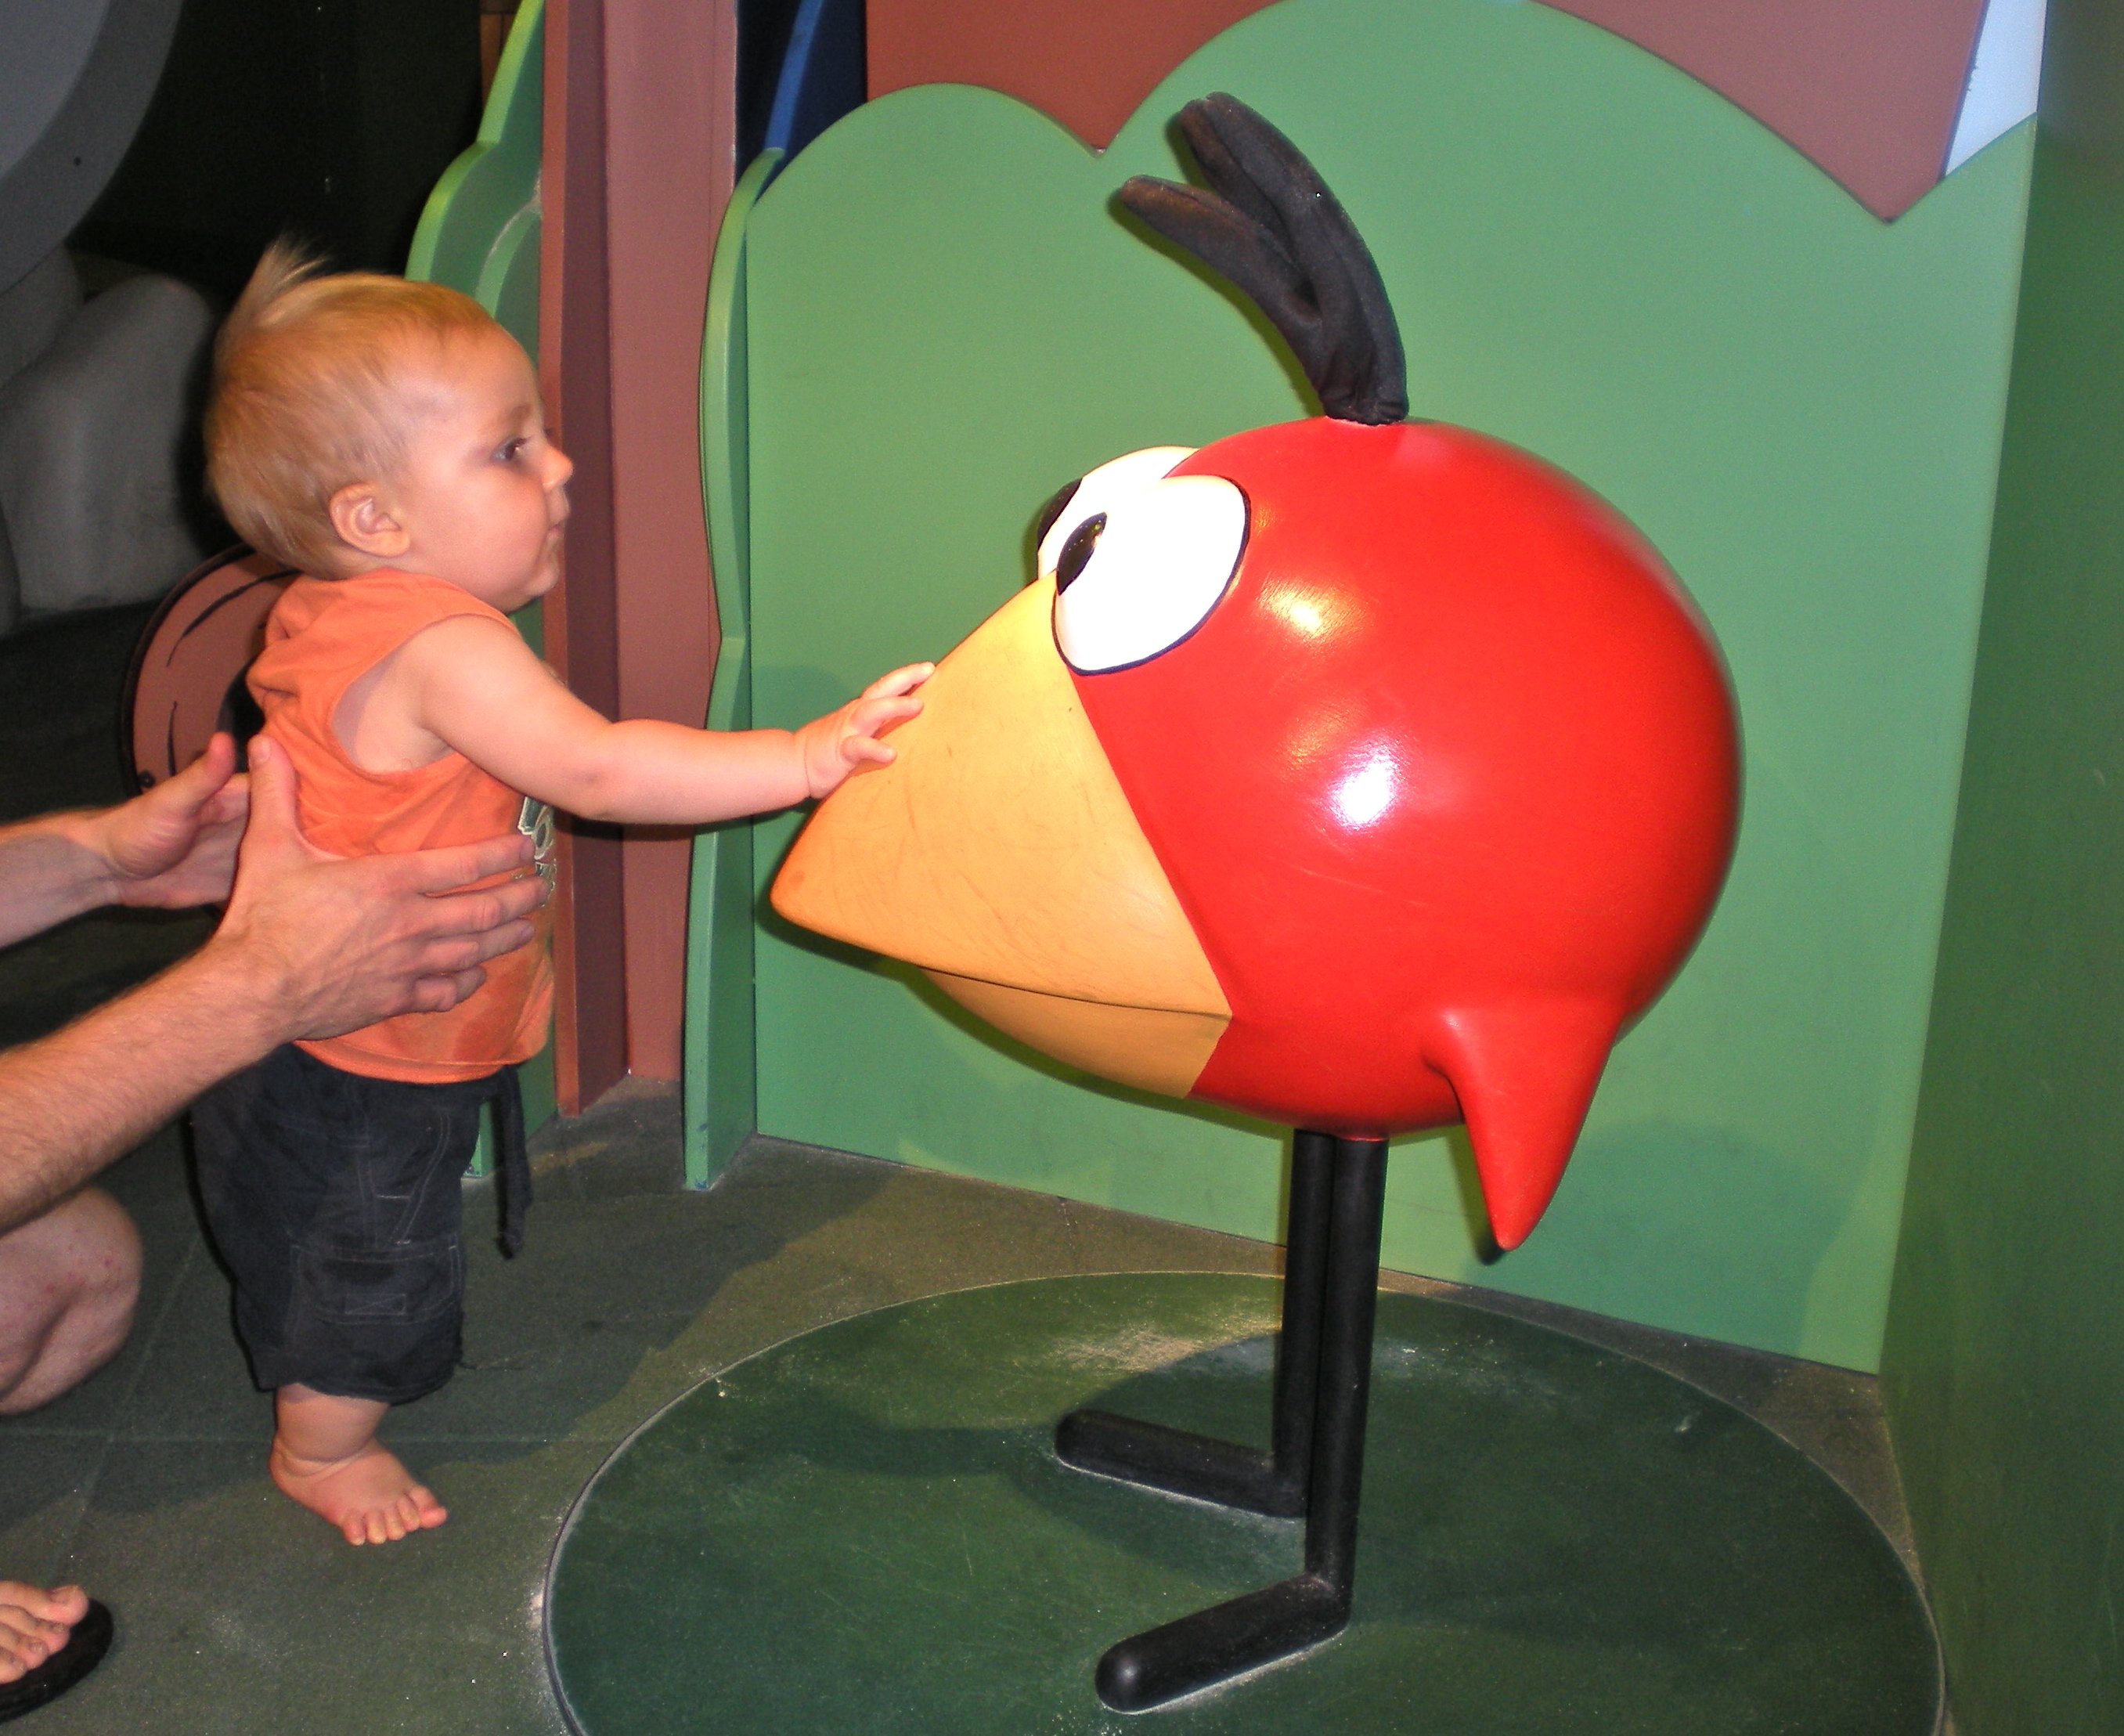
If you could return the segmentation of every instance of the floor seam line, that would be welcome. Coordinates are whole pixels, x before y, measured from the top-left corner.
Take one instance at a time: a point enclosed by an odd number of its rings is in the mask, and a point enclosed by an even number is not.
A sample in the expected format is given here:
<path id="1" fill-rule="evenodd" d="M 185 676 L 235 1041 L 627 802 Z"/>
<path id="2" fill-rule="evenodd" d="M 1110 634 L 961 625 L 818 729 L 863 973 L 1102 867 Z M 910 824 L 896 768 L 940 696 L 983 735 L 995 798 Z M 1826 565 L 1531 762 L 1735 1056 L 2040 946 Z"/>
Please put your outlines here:
<path id="1" fill-rule="evenodd" d="M 143 1343 L 138 1365 L 116 1407 L 115 1414 L 120 1418 L 128 1416 L 161 1341 L 161 1338 L 204 1242 L 197 1230 L 193 1231 L 176 1276 Z"/>
<path id="2" fill-rule="evenodd" d="M 72 1559 L 78 1549 L 111 1456 L 119 1442 L 118 1423 L 129 1415 L 131 1407 L 185 1280 L 191 1268 L 201 1241 L 195 1230 L 160 1310 L 151 1327 L 135 1370 L 114 1412 L 115 1421 L 101 1433 L 101 1444 L 93 1465 L 81 1488 L 79 1504 L 54 1558 L 54 1578 L 59 1565 Z M 61 1437 L 55 1430 L 49 1437 Z"/>
<path id="3" fill-rule="evenodd" d="M 52 1559 L 54 1583 L 63 1580 L 60 1567 L 74 1558 L 115 1443 L 113 1437 L 106 1437 L 101 1442 L 93 1465 L 81 1486 L 78 1503 L 74 1516 L 64 1531 Z"/>

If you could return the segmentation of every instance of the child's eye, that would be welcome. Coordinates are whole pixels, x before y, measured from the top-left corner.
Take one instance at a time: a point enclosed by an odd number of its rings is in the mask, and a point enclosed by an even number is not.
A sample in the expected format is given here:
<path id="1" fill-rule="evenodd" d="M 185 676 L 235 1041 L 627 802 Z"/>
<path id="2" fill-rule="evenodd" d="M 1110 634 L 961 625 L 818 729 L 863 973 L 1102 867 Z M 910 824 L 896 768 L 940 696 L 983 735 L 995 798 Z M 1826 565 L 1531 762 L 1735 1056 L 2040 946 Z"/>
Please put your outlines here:
<path id="1" fill-rule="evenodd" d="M 506 463 L 515 462 L 529 443 L 528 439 L 516 438 L 507 442 L 497 451 L 496 457 L 500 462 Z"/>

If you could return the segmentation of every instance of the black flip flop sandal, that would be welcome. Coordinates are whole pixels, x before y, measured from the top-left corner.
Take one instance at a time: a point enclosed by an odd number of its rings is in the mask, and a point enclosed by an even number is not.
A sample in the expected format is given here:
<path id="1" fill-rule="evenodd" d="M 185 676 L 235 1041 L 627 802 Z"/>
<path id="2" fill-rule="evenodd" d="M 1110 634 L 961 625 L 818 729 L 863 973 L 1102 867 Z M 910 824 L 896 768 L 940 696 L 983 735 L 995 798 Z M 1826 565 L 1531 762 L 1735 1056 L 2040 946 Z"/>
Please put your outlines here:
<path id="1" fill-rule="evenodd" d="M 114 1636 L 114 1621 L 109 1608 L 92 1599 L 86 1614 L 73 1627 L 65 1647 L 13 1682 L 0 1684 L 0 1723 L 19 1717 L 39 1708 L 67 1691 L 95 1669 L 107 1651 Z"/>

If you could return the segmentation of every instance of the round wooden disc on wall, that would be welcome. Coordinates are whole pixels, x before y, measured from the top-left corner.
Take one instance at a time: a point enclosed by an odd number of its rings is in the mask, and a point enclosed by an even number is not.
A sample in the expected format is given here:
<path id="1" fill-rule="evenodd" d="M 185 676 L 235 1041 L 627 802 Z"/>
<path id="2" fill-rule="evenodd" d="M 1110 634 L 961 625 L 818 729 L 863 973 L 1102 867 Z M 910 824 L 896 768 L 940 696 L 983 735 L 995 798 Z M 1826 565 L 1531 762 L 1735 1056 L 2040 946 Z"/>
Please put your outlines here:
<path id="1" fill-rule="evenodd" d="M 261 647 L 266 619 L 298 572 L 284 563 L 239 545 L 205 562 L 172 592 L 146 628 L 134 655 L 120 712 L 124 753 L 138 787 L 145 790 L 198 758 L 217 729 L 230 730 L 242 745 L 261 722 L 243 679 Z"/>

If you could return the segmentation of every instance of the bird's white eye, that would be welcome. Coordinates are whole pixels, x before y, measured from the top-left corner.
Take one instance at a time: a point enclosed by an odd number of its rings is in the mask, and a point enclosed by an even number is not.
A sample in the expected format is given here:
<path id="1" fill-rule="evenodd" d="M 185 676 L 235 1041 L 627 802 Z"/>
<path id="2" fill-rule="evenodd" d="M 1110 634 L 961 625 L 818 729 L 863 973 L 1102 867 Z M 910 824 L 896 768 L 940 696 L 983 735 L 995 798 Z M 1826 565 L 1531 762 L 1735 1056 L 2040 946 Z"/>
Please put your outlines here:
<path id="1" fill-rule="evenodd" d="M 1041 538 L 1040 571 L 1055 578 L 1055 629 L 1058 647 L 1071 668 L 1087 675 L 1143 662 L 1185 639 L 1208 615 L 1229 584 L 1245 544 L 1248 515 L 1246 496 L 1234 483 L 1219 477 L 1168 475 L 1190 449 L 1162 448 L 1133 454 L 1093 470 L 1059 502 Z"/>
<path id="2" fill-rule="evenodd" d="M 1041 577 L 1054 574 L 1061 547 L 1075 529 L 1091 517 L 1110 511 L 1116 501 L 1137 494 L 1162 479 L 1196 449 L 1173 446 L 1145 449 L 1107 462 L 1058 492 L 1044 508 L 1039 525 L 1038 572 Z"/>

